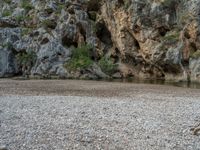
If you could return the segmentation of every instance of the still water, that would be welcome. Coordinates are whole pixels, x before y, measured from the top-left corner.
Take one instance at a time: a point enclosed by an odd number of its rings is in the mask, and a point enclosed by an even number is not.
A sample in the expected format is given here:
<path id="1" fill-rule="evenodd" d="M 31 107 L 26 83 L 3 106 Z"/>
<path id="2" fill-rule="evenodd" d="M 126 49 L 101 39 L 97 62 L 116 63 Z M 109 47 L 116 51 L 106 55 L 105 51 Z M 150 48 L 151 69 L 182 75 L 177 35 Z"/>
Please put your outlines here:
<path id="1" fill-rule="evenodd" d="M 137 79 L 131 78 L 129 79 L 112 79 L 108 81 L 113 82 L 121 82 L 130 83 L 145 84 L 150 84 L 165 85 L 171 85 L 179 87 L 189 88 L 200 89 L 200 82 L 195 82 L 179 81 L 174 81 L 158 80 L 153 80 L 147 79 L 145 80 L 141 79 Z"/>

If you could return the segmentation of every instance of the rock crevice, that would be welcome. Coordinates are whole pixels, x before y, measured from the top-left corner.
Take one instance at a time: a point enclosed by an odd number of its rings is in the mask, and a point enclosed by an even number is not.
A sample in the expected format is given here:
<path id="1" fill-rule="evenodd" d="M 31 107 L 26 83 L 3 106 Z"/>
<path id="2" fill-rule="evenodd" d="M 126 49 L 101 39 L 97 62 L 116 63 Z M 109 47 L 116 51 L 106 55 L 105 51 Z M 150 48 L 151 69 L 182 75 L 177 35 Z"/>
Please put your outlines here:
<path id="1" fill-rule="evenodd" d="M 19 73 L 31 75 L 48 76 L 55 76 L 69 78 L 73 77 L 78 78 L 96 78 L 115 77 L 119 78 L 126 77 L 152 78 L 167 79 L 174 78 L 172 79 L 200 80 L 200 38 L 199 34 L 200 24 L 199 15 L 200 9 L 200 2 L 197 0 L 192 0 L 188 1 L 184 0 L 179 1 L 175 0 L 113 0 L 107 1 L 87 0 L 47 0 L 43 1 L 39 0 L 35 0 L 29 2 L 21 0 L 9 0 L 11 1 L 1 0 L 0 5 L 0 75 L 2 77 L 19 75 Z M 83 49 L 84 45 L 91 48 L 86 49 L 89 57 L 82 56 L 78 57 L 81 60 L 72 61 L 76 63 L 74 68 L 68 65 L 73 57 L 75 49 Z M 28 54 L 36 54 L 36 60 L 29 70 L 22 70 L 22 66 L 26 66 L 32 57 Z M 27 53 L 22 57 L 16 57 L 25 52 Z M 112 74 L 106 74 L 109 69 Z M 84 55 L 78 51 L 77 55 Z"/>

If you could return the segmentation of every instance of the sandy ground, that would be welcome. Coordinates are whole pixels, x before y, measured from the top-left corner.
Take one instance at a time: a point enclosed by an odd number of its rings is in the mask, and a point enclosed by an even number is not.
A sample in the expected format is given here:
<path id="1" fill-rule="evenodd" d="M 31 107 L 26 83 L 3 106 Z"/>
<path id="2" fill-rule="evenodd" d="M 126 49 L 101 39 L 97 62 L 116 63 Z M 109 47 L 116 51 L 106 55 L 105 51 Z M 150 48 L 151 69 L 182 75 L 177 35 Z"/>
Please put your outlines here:
<path id="1" fill-rule="evenodd" d="M 30 80 L 22 81 L 3 79 L 0 82 L 0 148 L 5 147 L 10 150 L 53 150 L 78 149 L 82 150 L 87 149 L 91 150 L 98 149 L 113 149 L 154 150 L 173 149 L 182 150 L 200 150 L 200 136 L 194 135 L 191 129 L 200 123 L 200 90 L 196 89 L 191 89 L 168 86 L 139 84 L 114 82 L 92 81 L 62 80 Z"/>

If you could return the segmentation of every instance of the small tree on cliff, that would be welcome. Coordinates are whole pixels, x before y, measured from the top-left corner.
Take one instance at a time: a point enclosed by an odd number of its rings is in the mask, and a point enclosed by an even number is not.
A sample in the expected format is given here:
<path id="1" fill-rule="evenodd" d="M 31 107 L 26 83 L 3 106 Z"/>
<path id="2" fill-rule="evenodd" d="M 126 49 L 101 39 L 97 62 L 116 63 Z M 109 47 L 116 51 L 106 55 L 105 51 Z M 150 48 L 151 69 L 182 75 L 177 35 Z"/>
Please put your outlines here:
<path id="1" fill-rule="evenodd" d="M 36 61 L 37 56 L 35 52 L 31 51 L 32 52 L 21 52 L 16 55 L 16 59 L 18 64 L 23 76 L 28 78 L 32 67 L 35 63 Z"/>

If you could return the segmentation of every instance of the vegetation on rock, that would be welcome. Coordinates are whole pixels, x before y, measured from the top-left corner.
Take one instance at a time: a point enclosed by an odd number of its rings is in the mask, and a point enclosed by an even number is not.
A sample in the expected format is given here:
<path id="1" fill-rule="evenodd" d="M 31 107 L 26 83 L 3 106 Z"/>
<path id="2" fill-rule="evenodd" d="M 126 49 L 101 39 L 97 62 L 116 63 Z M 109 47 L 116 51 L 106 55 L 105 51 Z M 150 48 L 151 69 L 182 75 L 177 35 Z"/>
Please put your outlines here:
<path id="1" fill-rule="evenodd" d="M 8 3 L 6 4 L 11 4 L 12 0 L 3 0 L 3 2 Z"/>
<path id="2" fill-rule="evenodd" d="M 25 9 L 26 12 L 28 12 L 32 9 L 34 8 L 28 0 L 21 0 L 21 7 Z"/>
<path id="3" fill-rule="evenodd" d="M 175 31 L 173 32 L 168 34 L 163 37 L 163 40 L 170 43 L 178 42 L 180 34 L 179 32 Z"/>
<path id="4" fill-rule="evenodd" d="M 197 51 L 193 53 L 191 57 L 196 59 L 199 58 L 200 58 L 200 50 L 197 50 Z"/>
<path id="5" fill-rule="evenodd" d="M 37 58 L 37 56 L 35 52 L 31 51 L 32 52 L 21 52 L 16 55 L 16 58 L 17 62 L 21 69 L 20 70 L 22 71 L 23 75 L 25 75 L 29 74 L 32 67 L 35 63 Z"/>
<path id="6" fill-rule="evenodd" d="M 44 28 L 48 28 L 55 29 L 55 28 L 57 24 L 55 21 L 51 20 L 44 20 L 43 22 L 42 20 L 42 25 Z"/>
<path id="7" fill-rule="evenodd" d="M 103 72 L 109 75 L 111 75 L 116 71 L 117 65 L 113 63 L 113 61 L 109 58 L 108 58 L 105 56 L 101 58 L 98 63 Z"/>
<path id="8" fill-rule="evenodd" d="M 6 10 L 3 11 L 2 16 L 5 17 L 9 16 L 13 13 L 11 11 L 6 9 Z"/>
<path id="9" fill-rule="evenodd" d="M 91 54 L 92 46 L 88 44 L 84 45 L 83 45 L 77 48 L 75 48 L 72 50 L 72 54 L 71 58 L 65 65 L 66 68 L 70 70 L 82 69 L 86 69 L 87 68 L 91 65 L 92 65 L 93 61 L 91 58 Z"/>

